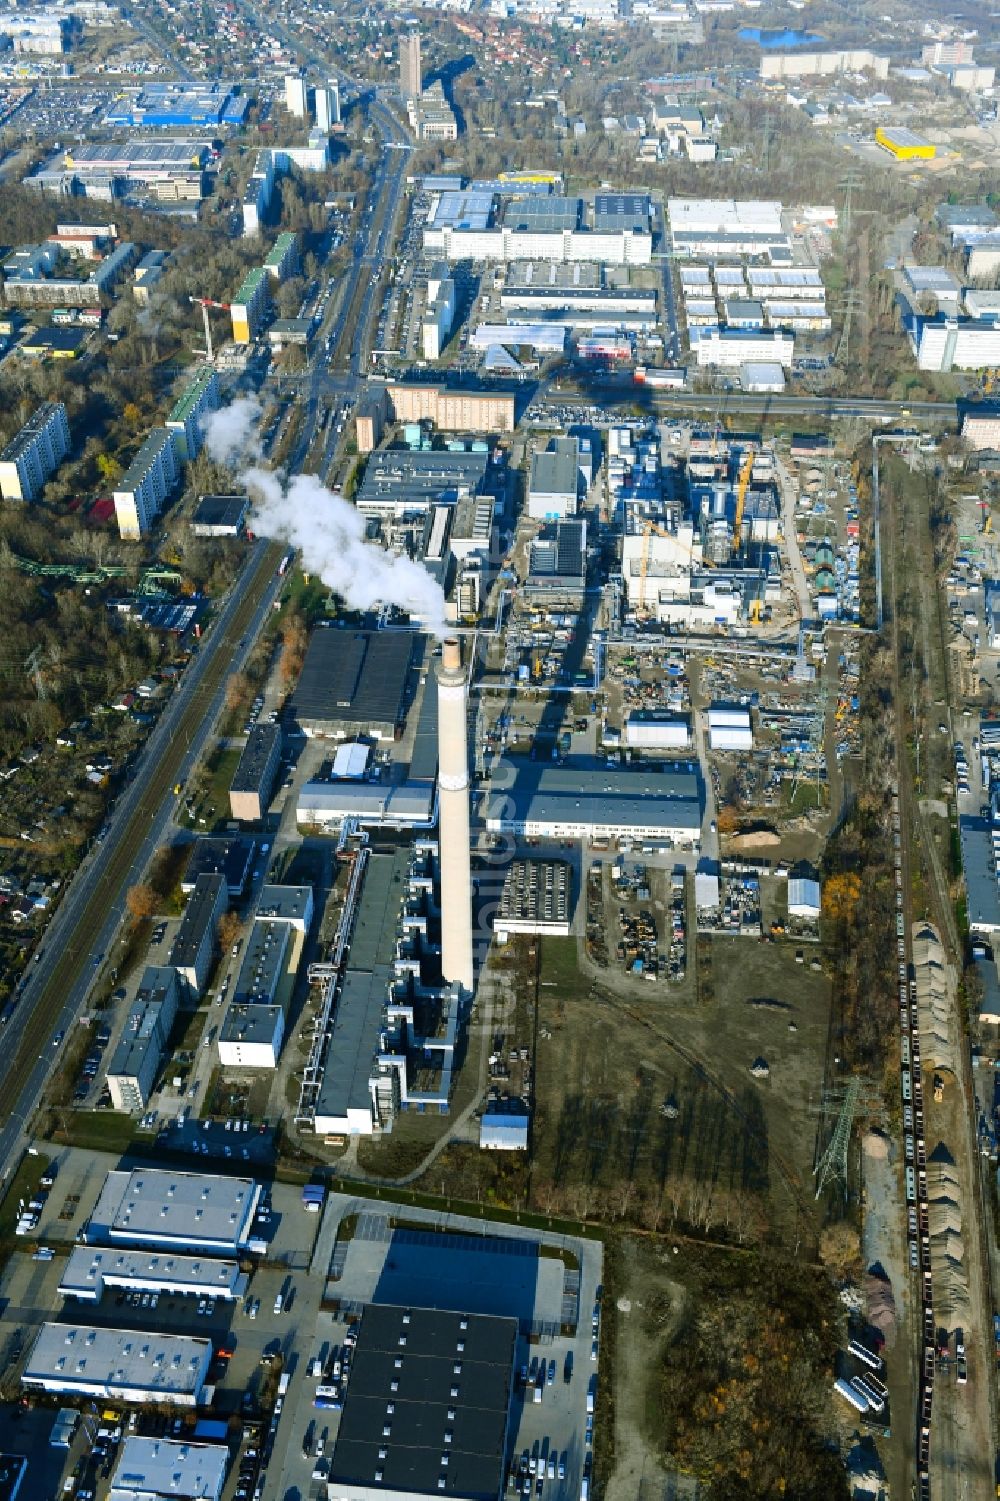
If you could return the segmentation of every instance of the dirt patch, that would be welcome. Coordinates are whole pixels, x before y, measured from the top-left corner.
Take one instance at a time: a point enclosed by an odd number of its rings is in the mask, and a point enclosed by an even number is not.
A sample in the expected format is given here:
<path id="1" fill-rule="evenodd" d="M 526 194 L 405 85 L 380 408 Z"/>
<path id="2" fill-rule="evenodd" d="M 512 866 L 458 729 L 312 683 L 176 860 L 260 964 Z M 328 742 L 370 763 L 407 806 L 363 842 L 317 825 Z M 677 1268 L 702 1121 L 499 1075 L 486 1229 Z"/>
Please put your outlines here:
<path id="1" fill-rule="evenodd" d="M 607 971 L 588 985 L 586 976 L 567 974 L 566 953 L 561 953 L 560 984 L 541 991 L 537 1067 L 537 1112 L 533 1130 L 533 1205 L 543 1210 L 634 1219 L 655 1229 L 674 1222 L 721 1228 L 738 1241 L 764 1233 L 815 1231 L 811 1177 L 829 1017 L 830 987 L 825 975 L 795 962 L 793 946 L 716 937 L 704 941 L 704 984 L 699 960 L 698 1000 L 677 997 L 667 985 L 642 987 Z M 759 1057 L 768 1063 L 767 1079 L 754 1079 L 749 1071 Z M 783 1004 L 767 1007 L 756 1004 L 762 996 L 779 998 Z"/>

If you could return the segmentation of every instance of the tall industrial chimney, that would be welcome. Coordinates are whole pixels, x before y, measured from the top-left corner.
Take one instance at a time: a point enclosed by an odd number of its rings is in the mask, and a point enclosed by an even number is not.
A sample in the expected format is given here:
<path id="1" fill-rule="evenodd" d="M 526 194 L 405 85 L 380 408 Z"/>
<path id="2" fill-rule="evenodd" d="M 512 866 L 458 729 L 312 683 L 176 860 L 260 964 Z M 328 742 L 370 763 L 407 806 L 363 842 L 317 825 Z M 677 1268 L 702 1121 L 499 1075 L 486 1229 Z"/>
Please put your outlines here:
<path id="1" fill-rule="evenodd" d="M 471 995 L 474 983 L 473 960 L 467 717 L 468 679 L 462 664 L 461 646 L 458 638 L 445 639 L 438 674 L 438 725 L 439 855 L 441 886 L 442 938 L 441 951 L 443 980 L 458 984 Z"/>

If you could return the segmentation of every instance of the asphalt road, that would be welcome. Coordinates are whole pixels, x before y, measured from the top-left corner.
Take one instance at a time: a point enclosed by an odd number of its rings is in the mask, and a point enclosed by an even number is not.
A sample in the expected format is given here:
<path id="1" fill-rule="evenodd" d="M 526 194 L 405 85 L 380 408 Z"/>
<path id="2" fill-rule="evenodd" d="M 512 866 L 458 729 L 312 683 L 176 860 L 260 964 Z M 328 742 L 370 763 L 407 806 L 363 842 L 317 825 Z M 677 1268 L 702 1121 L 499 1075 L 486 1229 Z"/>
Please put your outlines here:
<path id="1" fill-rule="evenodd" d="M 59 1031 L 68 1033 L 83 1010 L 91 986 L 116 939 L 129 887 L 140 880 L 150 858 L 167 833 L 175 807 L 173 784 L 186 779 L 204 749 L 223 704 L 227 676 L 241 667 L 281 586 L 276 572 L 283 548 L 261 540 L 254 545 L 222 609 L 208 630 L 144 749 L 110 819 L 107 835 L 84 860 L 46 933 L 15 1013 L 2 1034 L 4 1072 L 0 1084 L 0 1182 L 17 1165 L 19 1136 L 30 1121 L 59 1052 L 52 1039 Z"/>

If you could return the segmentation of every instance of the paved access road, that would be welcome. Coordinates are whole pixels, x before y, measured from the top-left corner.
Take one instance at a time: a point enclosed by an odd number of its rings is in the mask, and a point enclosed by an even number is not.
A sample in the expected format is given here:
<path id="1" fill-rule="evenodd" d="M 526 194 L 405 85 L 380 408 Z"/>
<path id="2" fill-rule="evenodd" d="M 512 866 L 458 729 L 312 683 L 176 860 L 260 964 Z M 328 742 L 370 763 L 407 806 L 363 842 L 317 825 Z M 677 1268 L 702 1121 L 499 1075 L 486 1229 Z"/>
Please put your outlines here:
<path id="1" fill-rule="evenodd" d="M 166 835 L 174 810 L 173 784 L 186 779 L 202 751 L 223 704 L 227 675 L 241 667 L 282 585 L 276 571 L 283 548 L 261 540 L 254 545 L 218 617 L 213 621 L 139 758 L 110 821 L 106 838 L 84 860 L 46 933 L 12 1018 L 2 1034 L 4 1068 L 0 1084 L 0 1181 L 16 1166 L 18 1141 L 40 1101 L 45 1082 L 60 1050 L 53 1037 L 70 1029 L 81 1012 L 92 983 L 123 919 L 128 888 L 140 879 L 151 856 Z"/>

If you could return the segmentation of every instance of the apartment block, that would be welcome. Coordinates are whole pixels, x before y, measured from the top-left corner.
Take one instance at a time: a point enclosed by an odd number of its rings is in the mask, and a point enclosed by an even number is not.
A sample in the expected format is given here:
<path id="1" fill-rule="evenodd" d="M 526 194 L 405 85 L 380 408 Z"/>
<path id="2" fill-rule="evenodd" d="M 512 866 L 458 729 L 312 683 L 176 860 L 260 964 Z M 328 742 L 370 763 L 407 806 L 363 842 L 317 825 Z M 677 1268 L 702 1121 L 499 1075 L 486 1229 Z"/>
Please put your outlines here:
<path id="1" fill-rule="evenodd" d="M 165 427 L 153 428 L 126 472 L 114 489 L 113 498 L 121 538 L 128 540 L 138 540 L 146 535 L 176 482 L 180 472 L 173 434 Z"/>
<path id="2" fill-rule="evenodd" d="M 233 339 L 236 344 L 248 344 L 256 338 L 261 329 L 269 302 L 269 272 L 262 267 L 255 267 L 246 276 L 231 305 Z"/>
<path id="3" fill-rule="evenodd" d="M 43 403 L 0 453 L 0 494 L 5 499 L 32 501 L 38 498 L 46 481 L 56 470 L 70 449 L 70 436 L 65 406 L 60 402 Z"/>
<path id="4" fill-rule="evenodd" d="M 178 979 L 176 970 L 169 966 L 150 966 L 144 971 L 135 1001 L 130 1009 L 121 1037 L 110 1062 L 107 1080 L 113 1108 L 130 1113 L 138 1113 L 146 1108 L 165 1052 L 178 1008 Z"/>
<path id="5" fill-rule="evenodd" d="M 218 379 L 214 369 L 207 369 L 199 374 L 187 387 L 167 418 L 166 427 L 173 435 L 178 459 L 183 462 L 194 460 L 201 448 L 205 422 L 210 414 L 218 409 L 220 397 Z"/>

